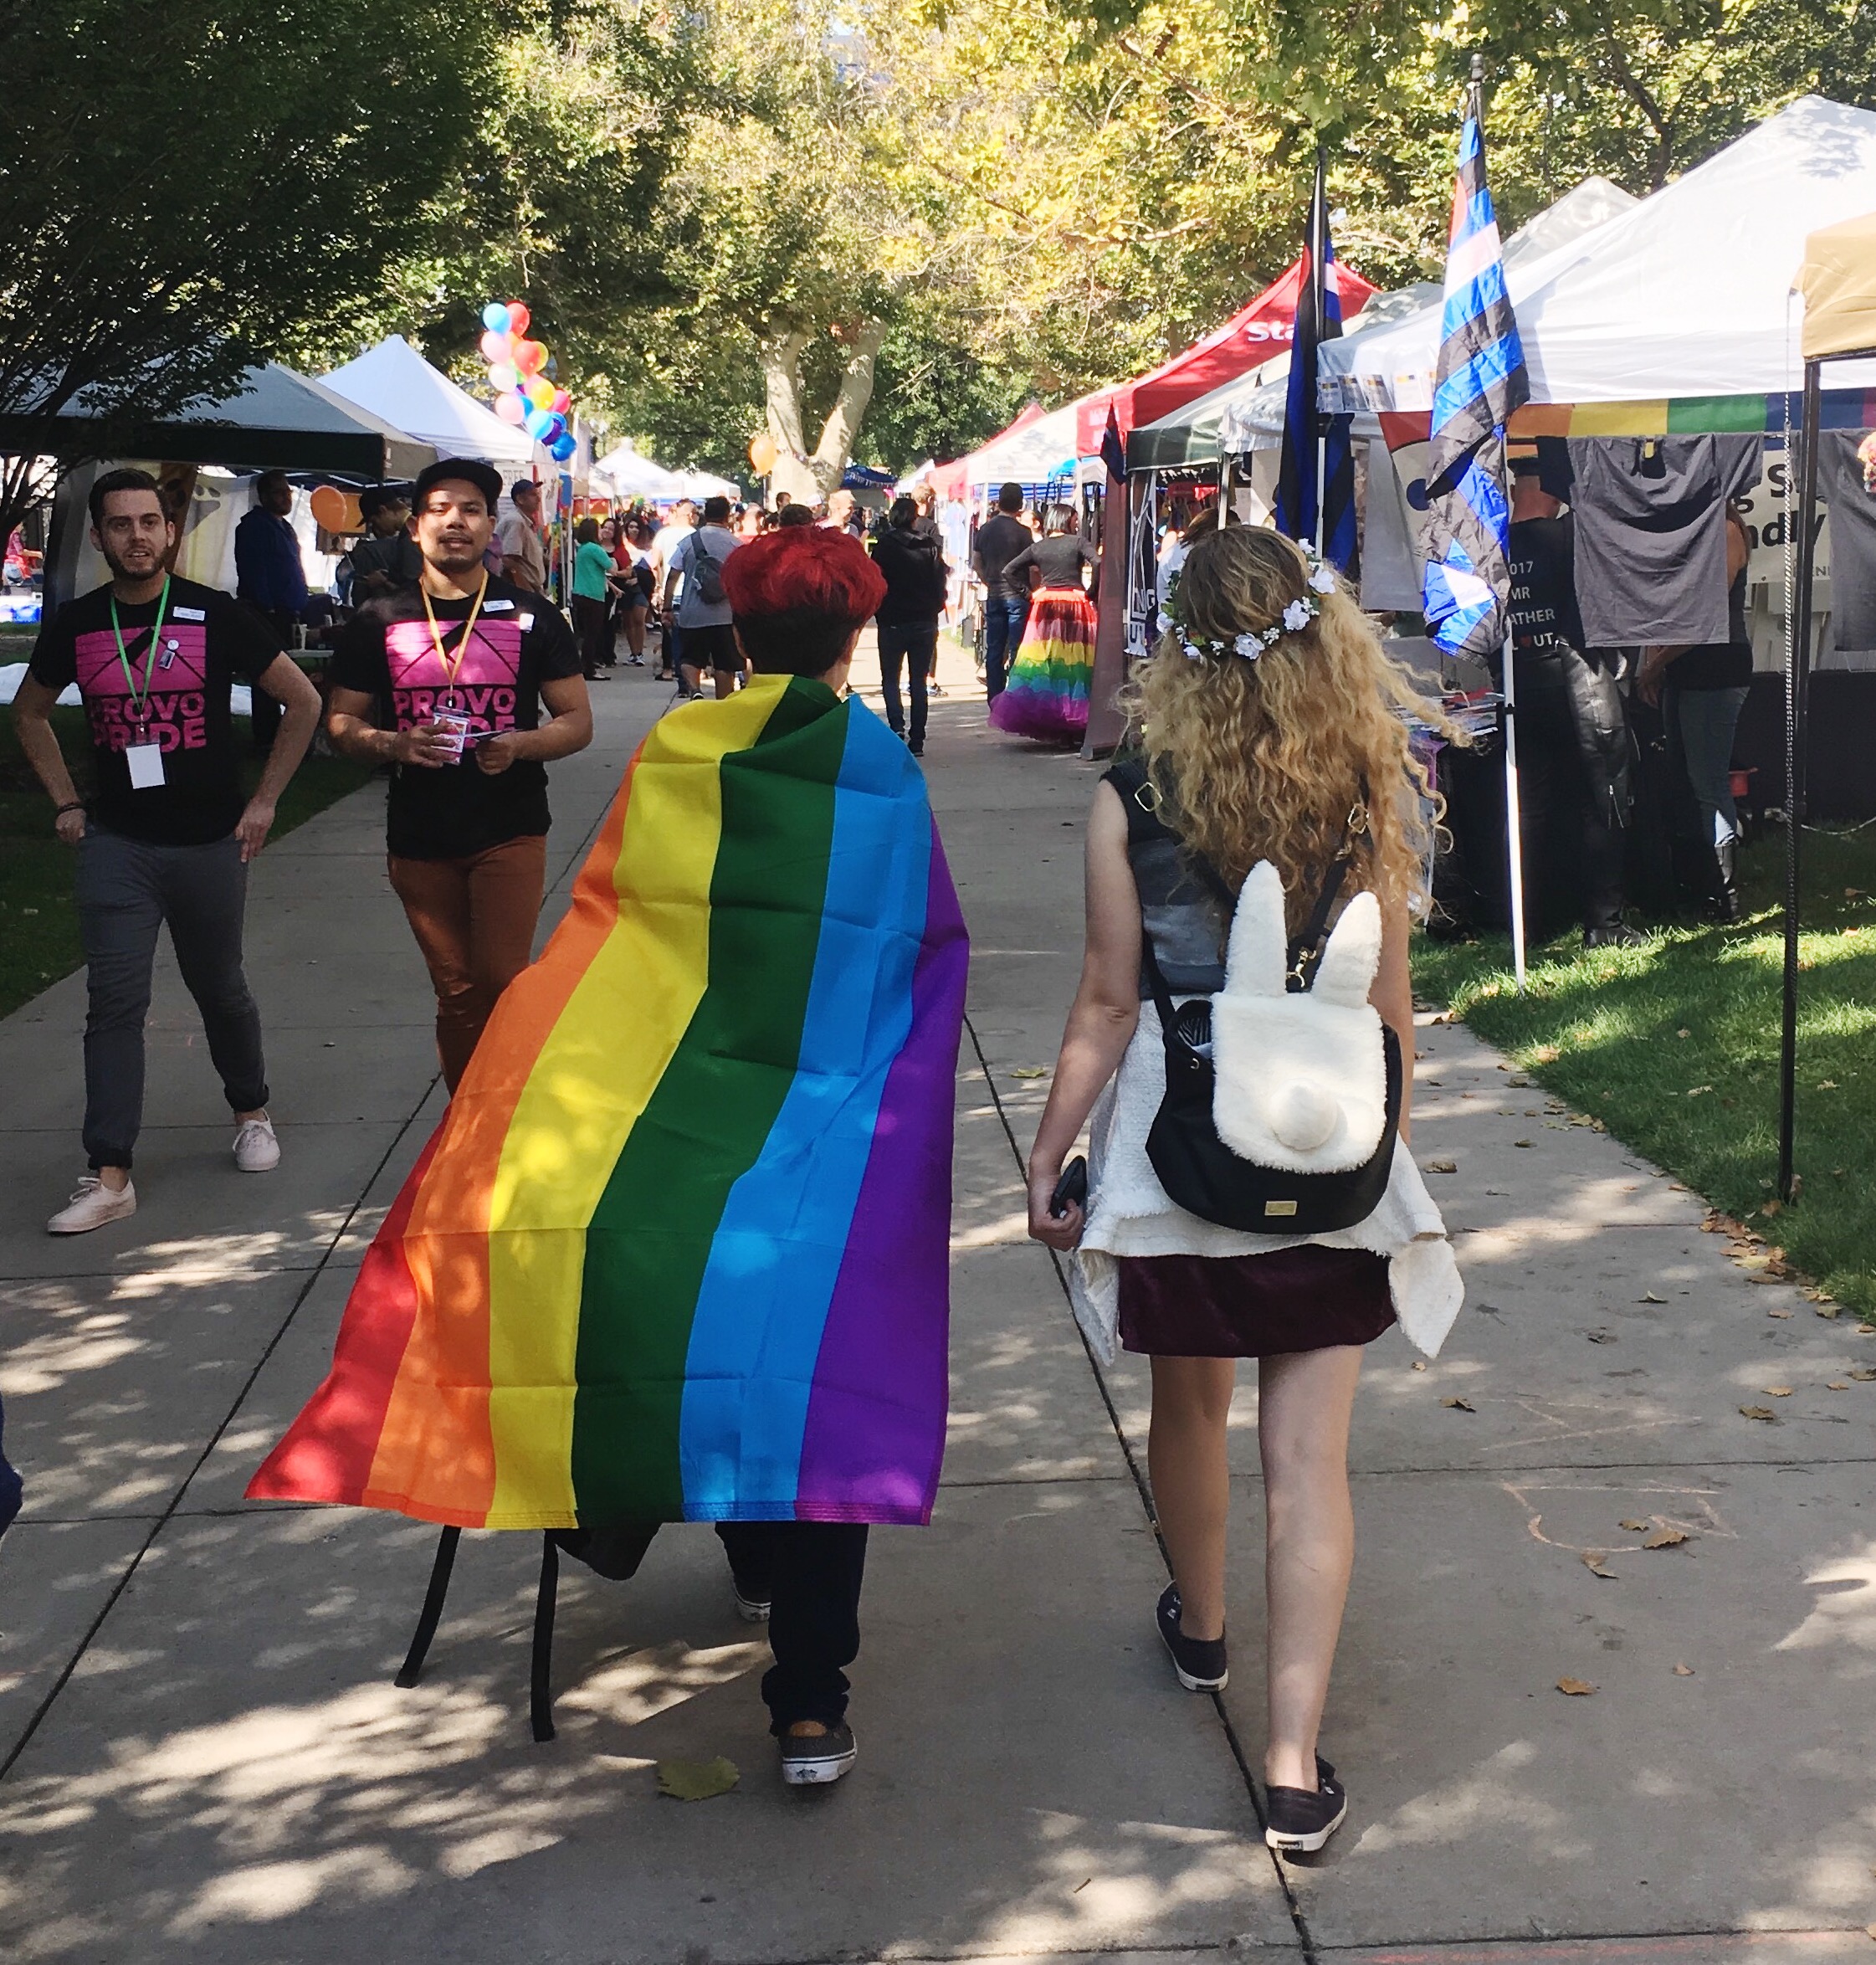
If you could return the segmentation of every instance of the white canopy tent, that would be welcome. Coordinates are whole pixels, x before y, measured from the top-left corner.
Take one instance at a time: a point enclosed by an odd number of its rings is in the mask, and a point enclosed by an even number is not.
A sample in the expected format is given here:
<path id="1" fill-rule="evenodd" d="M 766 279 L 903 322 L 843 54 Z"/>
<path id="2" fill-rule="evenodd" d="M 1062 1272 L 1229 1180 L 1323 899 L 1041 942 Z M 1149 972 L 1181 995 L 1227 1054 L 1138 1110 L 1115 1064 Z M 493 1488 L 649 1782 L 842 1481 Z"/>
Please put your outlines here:
<path id="1" fill-rule="evenodd" d="M 622 498 L 668 501 L 688 495 L 679 474 L 670 471 L 639 453 L 630 441 L 623 442 L 598 459 L 596 468 L 613 486 L 616 495 Z"/>
<path id="2" fill-rule="evenodd" d="M 1047 413 L 971 454 L 967 460 L 966 489 L 992 486 L 1009 480 L 1030 485 L 1073 475 L 1077 444 L 1076 403 L 1070 403 Z"/>
<path id="3" fill-rule="evenodd" d="M 1876 114 L 1807 95 L 1643 202 L 1547 253 L 1507 267 L 1507 277 L 1536 404 L 1631 404 L 1666 407 L 1668 402 L 1781 394 L 1802 390 L 1801 308 L 1790 292 L 1811 232 L 1876 209 Z M 1432 308 L 1386 332 L 1325 346 L 1320 361 L 1322 406 L 1330 409 L 1420 410 L 1430 406 L 1441 315 Z M 1832 377 L 1833 385 L 1865 387 L 1876 380 L 1876 364 L 1863 363 Z M 1601 434 L 1571 423 L 1570 434 Z"/>
<path id="4" fill-rule="evenodd" d="M 543 477 L 556 474 L 561 468 L 521 429 L 506 423 L 433 366 L 402 336 L 392 335 L 351 362 L 320 378 L 325 388 L 386 420 L 435 449 L 439 457 L 462 456 L 488 462 L 510 477 L 536 468 Z"/>

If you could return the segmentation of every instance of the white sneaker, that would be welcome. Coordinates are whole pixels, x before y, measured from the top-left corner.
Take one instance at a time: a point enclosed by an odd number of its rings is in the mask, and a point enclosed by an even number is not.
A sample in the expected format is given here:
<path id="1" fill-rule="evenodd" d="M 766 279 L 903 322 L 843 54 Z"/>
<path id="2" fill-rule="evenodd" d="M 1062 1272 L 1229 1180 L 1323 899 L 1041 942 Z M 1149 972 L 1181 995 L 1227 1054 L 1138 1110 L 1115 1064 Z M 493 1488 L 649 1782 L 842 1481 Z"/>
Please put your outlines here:
<path id="1" fill-rule="evenodd" d="M 236 1166 L 243 1172 L 259 1172 L 273 1170 L 280 1162 L 280 1148 L 269 1118 L 264 1116 L 240 1122 L 233 1143 L 233 1156 Z"/>
<path id="2" fill-rule="evenodd" d="M 57 1236 L 82 1234 L 134 1214 L 137 1203 L 134 1184 L 128 1181 L 120 1191 L 107 1188 L 96 1175 L 89 1173 L 81 1179 L 66 1206 L 47 1222 L 48 1232 Z"/>

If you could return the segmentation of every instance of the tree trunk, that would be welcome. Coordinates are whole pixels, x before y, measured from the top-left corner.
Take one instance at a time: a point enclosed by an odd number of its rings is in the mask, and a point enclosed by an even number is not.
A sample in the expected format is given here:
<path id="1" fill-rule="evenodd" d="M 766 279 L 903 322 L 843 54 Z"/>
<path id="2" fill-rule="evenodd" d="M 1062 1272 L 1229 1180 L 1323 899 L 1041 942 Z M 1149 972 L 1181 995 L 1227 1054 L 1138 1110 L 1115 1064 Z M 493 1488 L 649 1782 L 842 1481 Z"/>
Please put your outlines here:
<path id="1" fill-rule="evenodd" d="M 778 454 L 771 475 L 773 490 L 787 492 L 792 498 L 811 502 L 822 495 L 805 454 L 801 393 L 800 359 L 811 338 L 806 331 L 790 331 L 761 340 L 760 354 L 764 377 L 766 426 Z"/>
<path id="2" fill-rule="evenodd" d="M 850 347 L 836 400 L 826 419 L 810 468 L 823 496 L 838 486 L 873 393 L 877 356 L 884 337 L 885 323 L 869 320 L 860 327 Z"/>

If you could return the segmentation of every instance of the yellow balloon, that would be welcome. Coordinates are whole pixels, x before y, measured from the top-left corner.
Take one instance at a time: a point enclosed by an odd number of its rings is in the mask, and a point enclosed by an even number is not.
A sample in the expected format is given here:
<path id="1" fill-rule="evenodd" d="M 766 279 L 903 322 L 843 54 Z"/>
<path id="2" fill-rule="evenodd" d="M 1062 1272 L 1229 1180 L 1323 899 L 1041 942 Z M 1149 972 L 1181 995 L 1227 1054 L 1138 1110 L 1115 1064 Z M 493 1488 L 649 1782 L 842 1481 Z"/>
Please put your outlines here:
<path id="1" fill-rule="evenodd" d="M 527 378 L 523 386 L 523 392 L 531 403 L 540 408 L 551 408 L 556 392 L 556 385 L 546 377 L 536 374 Z"/>

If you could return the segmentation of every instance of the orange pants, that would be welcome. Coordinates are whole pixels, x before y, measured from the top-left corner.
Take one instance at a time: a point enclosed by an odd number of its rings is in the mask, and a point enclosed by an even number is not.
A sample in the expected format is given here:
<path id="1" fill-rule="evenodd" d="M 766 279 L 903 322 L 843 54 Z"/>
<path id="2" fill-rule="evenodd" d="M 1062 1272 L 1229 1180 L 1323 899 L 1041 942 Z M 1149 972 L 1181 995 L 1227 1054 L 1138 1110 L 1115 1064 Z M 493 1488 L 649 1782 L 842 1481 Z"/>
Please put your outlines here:
<path id="1" fill-rule="evenodd" d="M 546 837 L 520 837 L 471 855 L 444 860 L 389 857 L 387 870 L 429 971 L 437 998 L 436 1038 L 446 1086 L 454 1094 L 502 990 L 528 964 L 544 893 Z"/>

